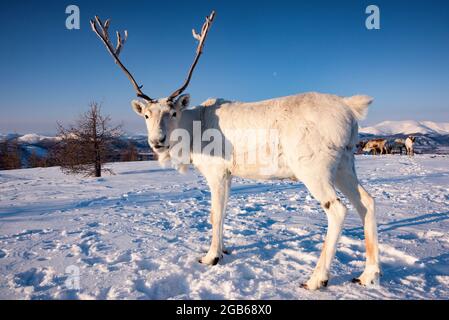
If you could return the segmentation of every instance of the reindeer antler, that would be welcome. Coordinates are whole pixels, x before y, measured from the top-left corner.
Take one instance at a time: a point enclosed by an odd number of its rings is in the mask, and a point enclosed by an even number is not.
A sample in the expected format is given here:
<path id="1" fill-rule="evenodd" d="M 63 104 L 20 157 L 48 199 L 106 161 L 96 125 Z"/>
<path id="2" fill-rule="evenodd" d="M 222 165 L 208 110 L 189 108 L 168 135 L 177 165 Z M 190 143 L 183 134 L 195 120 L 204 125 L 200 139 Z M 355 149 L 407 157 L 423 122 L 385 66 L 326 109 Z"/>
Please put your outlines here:
<path id="1" fill-rule="evenodd" d="M 102 22 L 98 16 L 95 16 L 95 20 L 91 20 L 90 23 L 93 31 L 95 32 L 105 45 L 107 49 L 114 59 L 115 63 L 123 70 L 128 78 L 131 82 L 136 92 L 138 97 L 142 98 L 150 102 L 154 100 L 146 95 L 140 90 L 144 86 L 139 86 L 131 74 L 122 63 L 119 58 L 120 53 L 128 37 L 128 33 L 125 29 L 124 34 L 124 39 L 119 31 L 116 32 L 117 38 L 117 44 L 115 49 L 109 37 L 108 31 L 110 24 L 110 19 L 107 19 L 104 24 Z M 100 28 L 101 32 L 97 29 Z"/>
<path id="2" fill-rule="evenodd" d="M 197 34 L 193 28 L 192 31 L 193 36 L 198 42 L 198 46 L 196 51 L 196 55 L 193 62 L 191 66 L 187 77 L 183 85 L 169 96 L 168 101 L 172 101 L 184 91 L 188 86 L 192 76 L 193 72 L 202 53 L 203 47 L 209 30 L 215 16 L 215 11 L 211 11 L 213 12 L 207 17 L 205 22 L 202 27 L 201 34 Z"/>

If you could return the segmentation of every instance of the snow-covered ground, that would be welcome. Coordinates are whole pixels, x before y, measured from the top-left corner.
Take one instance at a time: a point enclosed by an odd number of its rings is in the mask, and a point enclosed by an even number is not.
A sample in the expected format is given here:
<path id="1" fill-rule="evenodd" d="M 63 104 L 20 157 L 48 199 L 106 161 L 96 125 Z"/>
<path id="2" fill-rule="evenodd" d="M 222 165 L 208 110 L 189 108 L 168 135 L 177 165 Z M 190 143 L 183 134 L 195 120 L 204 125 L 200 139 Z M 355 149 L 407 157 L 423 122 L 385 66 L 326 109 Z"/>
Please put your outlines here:
<path id="1" fill-rule="evenodd" d="M 363 156 L 357 158 L 358 173 L 366 187 L 376 199 L 383 275 L 380 287 L 363 288 L 349 281 L 363 270 L 364 258 L 363 231 L 357 215 L 351 208 L 332 270 L 334 276 L 326 289 L 312 293 L 299 287 L 313 271 L 326 229 L 326 218 L 319 205 L 308 193 L 302 184 L 287 182 L 261 182 L 238 179 L 234 181 L 225 230 L 226 244 L 231 251 L 218 266 L 210 267 L 197 263 L 197 259 L 207 251 L 210 237 L 209 213 L 210 195 L 204 179 L 193 169 L 183 176 L 171 169 L 162 169 L 155 162 L 121 163 L 111 165 L 116 175 L 98 179 L 64 176 L 57 168 L 0 171 L 0 298 L 39 299 L 69 298 L 82 299 L 241 299 L 449 299 L 449 157 L 424 155 L 412 158 L 388 155 L 379 157 Z M 69 272 L 79 270 L 80 290 L 67 288 Z"/>

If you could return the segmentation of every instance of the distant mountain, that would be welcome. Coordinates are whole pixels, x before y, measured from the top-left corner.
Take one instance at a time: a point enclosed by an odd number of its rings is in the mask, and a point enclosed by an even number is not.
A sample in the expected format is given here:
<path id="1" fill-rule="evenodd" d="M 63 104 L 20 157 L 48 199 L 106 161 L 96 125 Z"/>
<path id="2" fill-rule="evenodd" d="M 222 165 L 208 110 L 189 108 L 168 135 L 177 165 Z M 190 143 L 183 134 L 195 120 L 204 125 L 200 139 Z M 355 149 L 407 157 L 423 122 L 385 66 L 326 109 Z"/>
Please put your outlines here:
<path id="1" fill-rule="evenodd" d="M 373 126 L 359 128 L 360 140 L 367 140 L 375 138 L 383 138 L 392 141 L 397 138 L 405 138 L 409 135 L 413 135 L 417 137 L 415 144 L 416 153 L 449 154 L 449 123 L 439 123 L 428 121 L 410 121 L 385 121 Z M 56 145 L 61 138 L 54 136 L 41 135 L 33 133 L 23 134 L 13 134 L 0 134 L 0 142 L 4 140 L 14 140 L 18 142 L 21 151 L 23 167 L 27 167 L 29 157 L 34 153 L 41 157 L 45 157 L 51 148 Z M 148 144 L 146 135 L 126 135 L 114 143 L 114 153 L 118 157 L 113 161 L 120 161 L 120 156 L 132 143 L 136 148 L 140 159 L 154 158 L 154 155 Z"/>
<path id="2" fill-rule="evenodd" d="M 449 123 L 439 123 L 428 121 L 416 121 L 410 120 L 408 121 L 385 121 L 373 126 L 359 128 L 359 132 L 360 140 L 367 140 L 375 138 L 381 138 L 393 141 L 397 138 L 405 138 L 410 135 L 416 136 L 416 139 L 414 147 L 417 153 L 449 154 Z"/>
<path id="3" fill-rule="evenodd" d="M 378 136 L 405 135 L 417 134 L 435 136 L 445 135 L 449 135 L 449 123 L 439 123 L 428 121 L 417 121 L 409 120 L 407 121 L 385 121 L 373 126 L 360 128 L 359 131 L 362 134 L 368 134 Z"/>
<path id="4" fill-rule="evenodd" d="M 60 138 L 58 137 L 54 137 L 44 136 L 33 133 L 29 134 L 26 134 L 18 137 L 18 141 L 22 143 L 29 144 L 35 144 L 47 142 L 55 142 L 60 140 Z"/>

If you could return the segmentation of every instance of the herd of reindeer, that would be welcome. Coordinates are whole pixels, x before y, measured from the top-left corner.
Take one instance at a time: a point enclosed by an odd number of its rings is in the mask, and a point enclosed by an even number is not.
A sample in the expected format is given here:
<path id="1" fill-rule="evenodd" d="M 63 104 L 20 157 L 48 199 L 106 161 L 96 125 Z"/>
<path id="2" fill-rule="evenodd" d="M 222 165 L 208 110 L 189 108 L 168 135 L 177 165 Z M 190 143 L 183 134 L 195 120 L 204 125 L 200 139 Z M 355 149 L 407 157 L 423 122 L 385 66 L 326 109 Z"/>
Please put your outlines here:
<path id="1" fill-rule="evenodd" d="M 361 141 L 357 144 L 358 153 L 371 153 L 375 155 L 380 154 L 390 154 L 397 153 L 402 154 L 403 150 L 409 156 L 414 156 L 414 147 L 413 147 L 416 137 L 410 136 L 405 139 L 396 139 L 392 141 L 385 139 L 374 139 L 365 141 Z"/>

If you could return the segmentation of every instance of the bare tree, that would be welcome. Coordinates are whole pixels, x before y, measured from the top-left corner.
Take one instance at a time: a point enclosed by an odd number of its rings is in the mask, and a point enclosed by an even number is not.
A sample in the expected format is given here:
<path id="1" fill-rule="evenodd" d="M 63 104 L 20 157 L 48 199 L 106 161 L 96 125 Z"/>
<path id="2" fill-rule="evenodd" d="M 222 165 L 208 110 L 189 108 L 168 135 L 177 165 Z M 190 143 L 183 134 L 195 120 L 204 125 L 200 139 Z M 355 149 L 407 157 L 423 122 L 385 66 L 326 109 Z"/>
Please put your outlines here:
<path id="1" fill-rule="evenodd" d="M 94 102 L 90 104 L 90 108 L 86 113 L 82 114 L 75 124 L 68 128 L 64 127 L 58 123 L 58 129 L 61 140 L 59 144 L 55 148 L 53 157 L 64 173 L 69 174 L 82 174 L 86 176 L 90 176 L 101 177 L 102 172 L 106 172 L 113 173 L 110 169 L 104 168 L 104 164 L 109 160 L 112 153 L 113 142 L 122 135 L 121 125 L 115 126 L 111 126 L 111 117 L 101 115 L 101 108 L 98 103 Z"/>
<path id="2" fill-rule="evenodd" d="M 17 139 L 9 139 L 11 140 L 6 139 L 6 140 L 0 143 L 0 170 L 4 170 L 17 169 L 21 168 L 21 151 L 17 141 Z"/>

